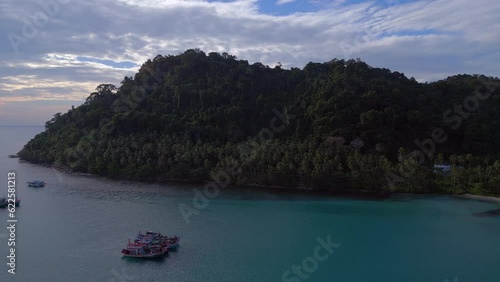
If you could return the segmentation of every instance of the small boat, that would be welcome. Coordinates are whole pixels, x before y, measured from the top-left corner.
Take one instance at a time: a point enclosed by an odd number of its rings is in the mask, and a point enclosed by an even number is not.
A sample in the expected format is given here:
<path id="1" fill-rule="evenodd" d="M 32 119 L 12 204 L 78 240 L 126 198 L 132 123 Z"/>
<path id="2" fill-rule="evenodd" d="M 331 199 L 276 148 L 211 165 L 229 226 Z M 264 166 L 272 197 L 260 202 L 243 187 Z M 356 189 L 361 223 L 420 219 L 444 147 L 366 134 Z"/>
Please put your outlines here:
<path id="1" fill-rule="evenodd" d="M 33 180 L 35 181 L 31 181 L 27 182 L 29 187 L 35 187 L 39 188 L 40 187 L 44 187 L 46 183 L 43 181 L 37 180 Z"/>
<path id="2" fill-rule="evenodd" d="M 8 155 L 9 158 L 19 158 L 19 156 L 17 155 Z"/>
<path id="3" fill-rule="evenodd" d="M 154 240 L 155 240 L 159 241 L 163 243 L 168 243 L 168 248 L 169 250 L 173 250 L 177 249 L 179 245 L 180 237 L 177 236 L 171 237 L 160 234 L 162 233 L 152 231 L 148 231 L 144 234 L 143 234 L 139 231 L 135 241 L 150 242 Z"/>
<path id="4" fill-rule="evenodd" d="M 9 202 L 10 201 L 6 198 L 0 198 L 0 208 L 4 208 L 8 206 Z M 20 204 L 21 199 L 20 201 L 20 199 L 16 199 L 15 202 L 15 206 L 17 206 L 17 208 Z"/>
<path id="5" fill-rule="evenodd" d="M 131 247 L 148 246 L 158 246 L 163 247 L 168 249 L 169 248 L 169 244 L 168 241 L 164 240 L 160 240 L 156 239 L 152 240 L 141 240 L 135 239 L 134 242 L 131 242 L 129 238 L 129 242 L 127 246 L 127 247 Z"/>
<path id="6" fill-rule="evenodd" d="M 129 245 L 126 249 L 122 249 L 121 253 L 122 253 L 124 257 L 139 258 L 157 258 L 163 256 L 168 253 L 168 249 L 165 247 L 158 245 L 136 245 L 138 246 Z"/>

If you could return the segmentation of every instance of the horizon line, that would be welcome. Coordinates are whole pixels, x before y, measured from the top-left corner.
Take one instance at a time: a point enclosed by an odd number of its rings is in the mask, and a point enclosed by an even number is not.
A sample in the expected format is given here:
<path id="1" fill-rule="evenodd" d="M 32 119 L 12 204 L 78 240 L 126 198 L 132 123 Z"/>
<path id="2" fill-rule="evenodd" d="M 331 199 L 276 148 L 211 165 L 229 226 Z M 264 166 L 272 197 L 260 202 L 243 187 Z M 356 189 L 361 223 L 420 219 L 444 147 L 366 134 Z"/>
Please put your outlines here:
<path id="1" fill-rule="evenodd" d="M 6 124 L 0 124 L 0 127 L 44 127 L 44 125 L 22 125 Z"/>

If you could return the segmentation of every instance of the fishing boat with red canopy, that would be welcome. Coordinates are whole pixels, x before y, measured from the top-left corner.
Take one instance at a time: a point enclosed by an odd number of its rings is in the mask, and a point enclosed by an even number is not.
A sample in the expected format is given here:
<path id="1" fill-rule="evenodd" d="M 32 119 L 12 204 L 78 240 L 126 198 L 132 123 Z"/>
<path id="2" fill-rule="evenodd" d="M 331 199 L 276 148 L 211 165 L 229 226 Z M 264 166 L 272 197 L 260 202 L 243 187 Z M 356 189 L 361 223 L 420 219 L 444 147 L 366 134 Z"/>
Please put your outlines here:
<path id="1" fill-rule="evenodd" d="M 144 235 L 139 231 L 136 237 L 133 242 L 129 239 L 126 249 L 122 249 L 121 253 L 126 257 L 141 258 L 155 258 L 160 257 L 168 253 L 169 250 L 175 250 L 179 246 L 179 242 L 180 238 L 178 236 L 170 237 L 161 234 L 161 233 L 151 231 L 147 231 Z"/>
<path id="2" fill-rule="evenodd" d="M 140 242 L 147 243 L 155 241 L 159 241 L 162 244 L 166 244 L 169 250 L 173 250 L 177 249 L 179 245 L 180 237 L 176 236 L 171 237 L 160 234 L 162 233 L 152 231 L 148 231 L 144 234 L 143 234 L 139 231 L 137 236 L 135 242 Z"/>

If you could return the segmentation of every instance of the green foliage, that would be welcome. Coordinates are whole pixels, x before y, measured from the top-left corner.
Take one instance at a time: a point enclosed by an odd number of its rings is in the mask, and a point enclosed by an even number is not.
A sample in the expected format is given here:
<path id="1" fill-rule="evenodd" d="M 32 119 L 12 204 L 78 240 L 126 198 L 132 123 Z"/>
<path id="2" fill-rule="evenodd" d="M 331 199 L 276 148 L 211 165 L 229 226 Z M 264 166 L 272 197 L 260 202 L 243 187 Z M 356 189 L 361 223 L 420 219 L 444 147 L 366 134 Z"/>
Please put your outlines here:
<path id="1" fill-rule="evenodd" d="M 119 88 L 109 84 L 99 85 L 84 104 L 63 114 L 57 113 L 46 125 L 46 130 L 30 141 L 19 154 L 24 160 L 53 164 L 81 171 L 112 177 L 139 179 L 175 179 L 208 180 L 219 172 L 239 170 L 228 179 L 233 183 L 387 191 L 438 192 L 467 192 L 500 195 L 500 165 L 498 161 L 500 148 L 500 105 L 499 79 L 475 75 L 458 75 L 433 83 L 419 83 L 398 72 L 371 67 L 359 60 L 334 60 L 324 63 L 309 63 L 302 69 L 270 68 L 260 63 L 250 64 L 226 53 L 205 53 L 195 48 L 177 56 L 158 56 L 146 62 L 134 77 L 125 77 Z M 415 141 L 430 138 L 437 127 L 445 132 L 445 142 L 435 143 L 432 153 L 425 152 L 423 160 L 409 152 L 420 150 Z M 469 110 L 464 102 L 477 91 L 487 98 L 478 102 L 479 107 Z M 452 171 L 446 175 L 435 174 L 432 167 L 435 162 L 452 164 Z"/>

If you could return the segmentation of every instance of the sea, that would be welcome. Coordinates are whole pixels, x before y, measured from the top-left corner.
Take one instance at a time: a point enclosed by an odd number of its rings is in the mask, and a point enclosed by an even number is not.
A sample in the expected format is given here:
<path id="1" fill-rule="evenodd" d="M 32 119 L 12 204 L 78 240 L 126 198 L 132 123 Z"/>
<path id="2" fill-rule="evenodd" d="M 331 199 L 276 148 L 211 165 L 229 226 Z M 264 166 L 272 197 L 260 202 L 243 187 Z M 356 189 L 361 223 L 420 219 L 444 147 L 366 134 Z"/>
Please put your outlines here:
<path id="1" fill-rule="evenodd" d="M 400 194 L 382 198 L 368 196 L 334 195 L 322 192 L 234 187 L 215 182 L 210 184 L 153 183 L 113 180 L 95 176 L 64 173 L 49 167 L 31 164 L 7 157 L 18 152 L 31 138 L 43 131 L 44 127 L 2 126 L 0 130 L 0 197 L 7 197 L 9 173 L 15 173 L 15 193 L 22 203 L 14 210 L 0 209 L 0 281 L 54 282 L 79 281 L 123 282 L 156 281 L 247 281 L 254 282 L 277 281 L 289 282 L 312 281 L 341 282 L 500 282 L 500 217 L 478 217 L 473 214 L 498 209 L 500 204 L 461 199 L 450 196 Z M 150 260 L 124 258 L 120 252 L 138 232 L 149 230 L 181 237 L 179 249 L 160 259 Z M 37 179 L 47 182 L 44 188 L 29 188 L 25 182 Z"/>

